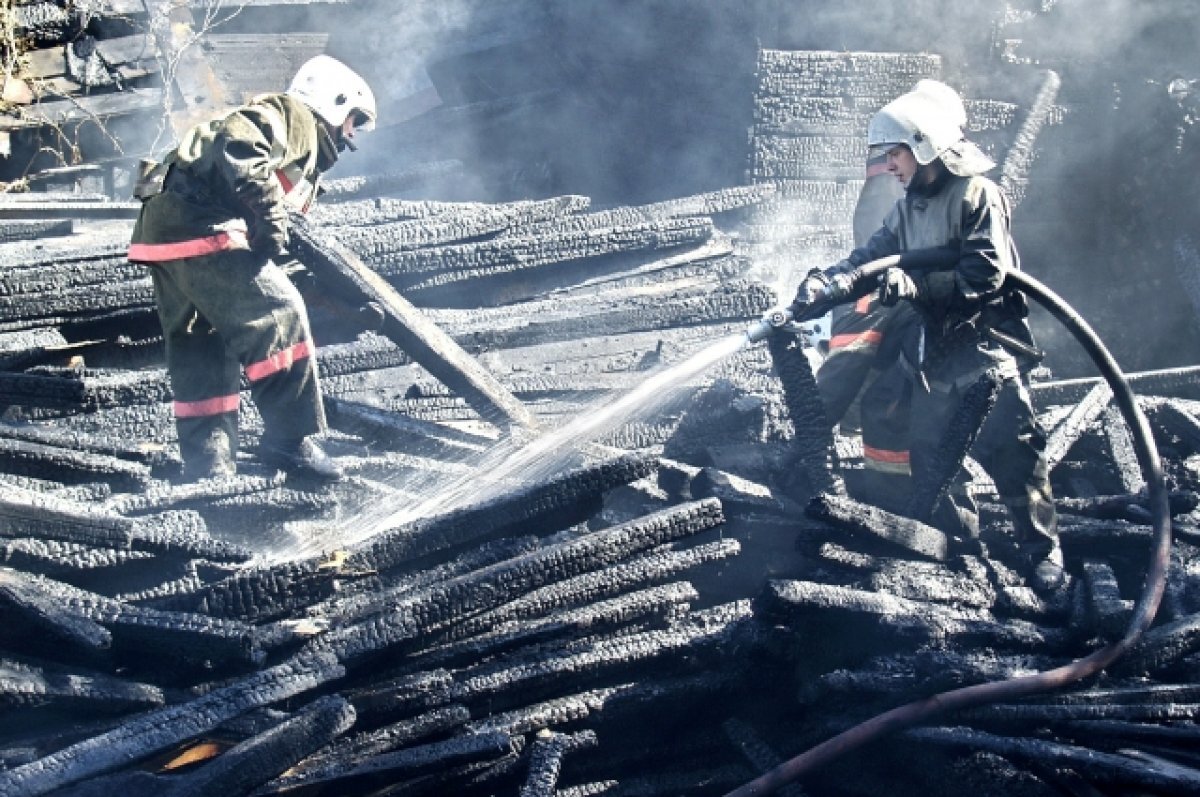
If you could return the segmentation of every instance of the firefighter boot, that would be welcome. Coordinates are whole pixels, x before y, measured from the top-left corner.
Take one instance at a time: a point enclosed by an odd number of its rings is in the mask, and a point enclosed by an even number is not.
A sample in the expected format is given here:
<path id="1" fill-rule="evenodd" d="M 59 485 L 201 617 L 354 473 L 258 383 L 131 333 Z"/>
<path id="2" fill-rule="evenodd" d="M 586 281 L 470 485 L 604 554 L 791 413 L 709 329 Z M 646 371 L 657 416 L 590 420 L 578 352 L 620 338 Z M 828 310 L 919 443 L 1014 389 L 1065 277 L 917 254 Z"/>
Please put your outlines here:
<path id="1" fill-rule="evenodd" d="M 236 475 L 236 418 L 210 417 L 180 419 L 176 422 L 181 456 L 183 460 L 182 481 L 193 482 L 206 479 L 227 478 Z"/>
<path id="2" fill-rule="evenodd" d="M 1052 501 L 1037 495 L 1015 499 L 1003 499 L 1016 532 L 1015 539 L 1026 573 L 1037 590 L 1043 593 L 1052 593 L 1062 587 L 1066 581 L 1063 557 L 1057 534 L 1057 517 Z"/>
<path id="3" fill-rule="evenodd" d="M 309 437 L 286 439 L 264 437 L 261 441 L 258 450 L 258 457 L 265 465 L 279 469 L 295 477 L 320 483 L 332 483 L 340 481 L 345 476 L 340 467 Z"/>

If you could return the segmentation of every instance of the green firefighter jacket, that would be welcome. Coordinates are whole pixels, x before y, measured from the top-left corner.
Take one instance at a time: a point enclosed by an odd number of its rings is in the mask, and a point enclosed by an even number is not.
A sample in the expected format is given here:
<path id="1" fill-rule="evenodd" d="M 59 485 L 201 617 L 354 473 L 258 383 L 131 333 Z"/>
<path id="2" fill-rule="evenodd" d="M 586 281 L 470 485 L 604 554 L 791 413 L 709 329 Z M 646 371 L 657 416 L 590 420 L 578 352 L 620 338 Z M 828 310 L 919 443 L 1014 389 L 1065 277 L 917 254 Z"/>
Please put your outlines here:
<path id="1" fill-rule="evenodd" d="M 256 240 L 280 239 L 277 244 L 285 243 L 288 210 L 305 211 L 315 198 L 320 175 L 337 161 L 337 150 L 328 132 L 305 104 L 285 94 L 264 94 L 225 116 L 191 128 L 163 161 L 169 168 L 164 191 L 145 200 L 131 240 L 130 260 L 154 262 L 230 248 L 244 248 Z M 205 241 L 197 248 L 158 245 Z"/>

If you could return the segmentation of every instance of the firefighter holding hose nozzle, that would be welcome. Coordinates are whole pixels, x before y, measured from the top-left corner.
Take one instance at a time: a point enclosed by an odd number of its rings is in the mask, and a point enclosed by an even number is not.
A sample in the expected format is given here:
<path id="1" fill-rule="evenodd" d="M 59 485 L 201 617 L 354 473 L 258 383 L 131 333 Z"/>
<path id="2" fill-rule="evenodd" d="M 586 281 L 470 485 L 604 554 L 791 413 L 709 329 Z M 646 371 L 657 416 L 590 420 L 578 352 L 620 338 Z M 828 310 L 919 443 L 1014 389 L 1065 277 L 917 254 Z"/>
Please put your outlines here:
<path id="1" fill-rule="evenodd" d="M 968 389 L 990 370 L 1000 381 L 998 396 L 976 439 L 972 453 L 993 480 L 1016 531 L 1011 540 L 1027 576 L 1044 592 L 1061 587 L 1064 576 L 1045 451 L 1045 435 L 1036 419 L 1022 372 L 1035 350 L 1027 322 L 1024 294 L 1004 287 L 1005 275 L 1021 267 L 1010 232 L 1011 210 L 997 184 L 983 175 L 996 164 L 963 135 L 960 120 L 948 110 L 946 100 L 920 85 L 882 108 L 869 122 L 868 143 L 870 154 L 886 157 L 887 169 L 906 190 L 869 240 L 831 268 L 809 272 L 785 314 L 797 320 L 819 316 L 832 305 L 850 301 L 877 288 L 883 305 L 910 302 L 922 317 L 919 333 L 909 336 L 900 355 L 909 377 L 904 389 L 911 392 L 910 445 L 913 473 L 925 472 Z M 891 265 L 875 281 L 862 280 L 862 267 L 887 257 Z M 955 496 L 958 517 L 974 512 L 965 494 Z"/>

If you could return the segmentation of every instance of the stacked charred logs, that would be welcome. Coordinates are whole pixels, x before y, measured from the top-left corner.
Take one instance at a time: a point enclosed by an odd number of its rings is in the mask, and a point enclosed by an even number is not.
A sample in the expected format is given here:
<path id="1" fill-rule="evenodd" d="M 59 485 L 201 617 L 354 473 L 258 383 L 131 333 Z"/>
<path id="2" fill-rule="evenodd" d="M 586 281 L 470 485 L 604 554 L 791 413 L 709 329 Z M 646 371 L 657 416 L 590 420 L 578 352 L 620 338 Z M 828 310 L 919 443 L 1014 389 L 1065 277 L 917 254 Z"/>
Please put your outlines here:
<path id="1" fill-rule="evenodd" d="M 721 794 L 860 718 L 949 687 L 1043 669 L 1082 655 L 1122 631 L 1139 588 L 1151 532 L 1129 443 L 1104 388 L 1080 381 L 1034 387 L 1050 439 L 1070 585 L 1052 596 L 1033 593 L 1006 555 L 1007 520 L 990 485 L 968 458 L 969 489 L 983 509 L 980 538 L 959 539 L 918 520 L 877 511 L 853 496 L 856 442 L 830 433 L 816 398 L 804 341 L 780 337 L 732 356 L 642 417 L 630 417 L 599 441 L 569 440 L 539 467 L 513 472 L 479 468 L 507 446 L 474 410 L 369 327 L 371 308 L 339 306 L 295 263 L 322 339 L 319 358 L 334 427 L 326 446 L 350 474 L 344 483 L 313 492 L 243 455 L 236 478 L 177 485 L 179 463 L 146 276 L 119 257 L 127 225 L 60 238 L 0 244 L 4 284 L 0 443 L 0 710 L 0 794 L 490 794 L 637 795 Z M 593 210 L 583 196 L 498 204 L 429 202 L 359 195 L 360 184 L 337 184 L 314 222 L 348 245 L 478 359 L 548 427 L 597 410 L 659 368 L 740 330 L 774 301 L 731 236 L 741 210 L 773 197 L 769 186 L 733 189 L 651 205 Z M 1136 378 L 1173 480 L 1177 535 L 1164 610 L 1144 642 L 1102 677 L 1066 693 L 960 714 L 818 774 L 805 790 L 858 794 L 1048 794 L 1063 790 L 1169 795 L 1195 789 L 1193 683 L 1200 665 L 1200 533 L 1195 529 L 1200 433 L 1197 374 L 1182 370 Z M 250 403 L 243 408 L 246 451 L 260 430 Z M 939 484 L 921 484 L 921 504 L 937 500 Z M 968 427 L 948 451 L 966 450 Z"/>

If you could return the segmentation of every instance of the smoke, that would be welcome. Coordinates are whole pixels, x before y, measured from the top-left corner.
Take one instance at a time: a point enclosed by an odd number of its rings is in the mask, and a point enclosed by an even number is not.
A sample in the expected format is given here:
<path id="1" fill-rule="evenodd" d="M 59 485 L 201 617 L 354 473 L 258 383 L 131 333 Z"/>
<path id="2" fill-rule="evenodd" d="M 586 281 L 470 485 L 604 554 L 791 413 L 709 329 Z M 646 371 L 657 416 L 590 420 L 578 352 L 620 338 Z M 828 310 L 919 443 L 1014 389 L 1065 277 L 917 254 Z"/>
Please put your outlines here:
<path id="1" fill-rule="evenodd" d="M 934 53 L 942 58 L 944 79 L 983 108 L 1010 107 L 1014 122 L 1007 130 L 983 132 L 981 143 L 1001 158 L 1050 69 L 1062 78 L 1055 106 L 1030 146 L 1014 229 L 1025 267 L 1079 308 L 1131 369 L 1173 364 L 1197 337 L 1194 308 L 1179 284 L 1176 242 L 1192 230 L 1200 197 L 1191 175 L 1200 174 L 1193 121 L 1200 116 L 1200 7 L 1192 0 L 911 0 L 897 4 L 870 0 L 590 0 L 410 0 L 360 0 L 354 3 L 248 7 L 221 24 L 215 33 L 329 32 L 326 50 L 366 76 L 379 98 L 380 128 L 359 138 L 360 152 L 346 154 L 330 177 L 405 171 L 427 163 L 458 160 L 463 168 L 451 178 L 413 188 L 411 196 L 492 201 L 582 193 L 597 206 L 643 203 L 749 182 L 749 133 L 754 125 L 755 60 L 759 48 Z M 828 254 L 818 247 L 783 256 L 817 266 Z M 1130 324 L 1127 308 L 1153 303 L 1154 317 Z M 1084 365 L 1065 352 L 1053 365 L 1062 374 Z"/>

